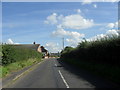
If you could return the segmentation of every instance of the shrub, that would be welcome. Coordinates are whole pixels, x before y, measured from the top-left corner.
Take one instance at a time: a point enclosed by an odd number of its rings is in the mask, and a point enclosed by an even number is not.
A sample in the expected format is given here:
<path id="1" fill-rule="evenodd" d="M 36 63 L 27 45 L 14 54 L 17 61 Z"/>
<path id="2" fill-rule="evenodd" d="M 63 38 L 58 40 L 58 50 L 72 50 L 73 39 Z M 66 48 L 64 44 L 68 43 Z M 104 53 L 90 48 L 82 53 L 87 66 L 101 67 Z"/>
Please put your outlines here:
<path id="1" fill-rule="evenodd" d="M 94 62 L 103 63 L 114 65 L 118 65 L 119 67 L 120 63 L 120 54 L 119 56 L 120 50 L 120 38 L 113 38 L 115 37 L 111 38 L 112 37 L 108 38 L 107 38 L 99 40 L 89 42 L 87 41 L 86 40 L 80 43 L 79 44 L 77 47 L 73 49 L 73 48 L 67 46 L 61 53 L 61 58 L 66 58 L 69 59 L 67 58 L 79 59 L 76 61 L 75 59 L 75 62 L 78 62 L 80 60 L 89 61 L 93 62 L 94 60 Z"/>
<path id="2" fill-rule="evenodd" d="M 15 45 L 3 45 L 2 48 L 2 54 L 3 52 L 2 61 L 2 65 L 7 65 L 14 62 L 19 61 L 27 60 L 31 58 L 34 58 L 41 59 L 42 55 L 42 54 L 34 50 L 33 50 L 26 48 L 21 48 L 23 47 L 19 48 L 13 46 Z"/>
<path id="3" fill-rule="evenodd" d="M 67 47 L 61 52 L 61 56 L 60 59 L 64 62 L 68 63 L 72 66 L 77 66 L 78 68 L 82 68 L 91 72 L 98 75 L 103 77 L 107 79 L 117 83 L 120 84 L 120 54 L 119 56 L 120 50 L 120 37 L 116 38 L 117 37 L 112 37 L 108 38 L 102 38 L 104 39 L 88 42 L 89 41 L 84 41 L 80 43 L 79 44 L 77 47 L 69 51 L 69 48 L 67 51 Z"/>

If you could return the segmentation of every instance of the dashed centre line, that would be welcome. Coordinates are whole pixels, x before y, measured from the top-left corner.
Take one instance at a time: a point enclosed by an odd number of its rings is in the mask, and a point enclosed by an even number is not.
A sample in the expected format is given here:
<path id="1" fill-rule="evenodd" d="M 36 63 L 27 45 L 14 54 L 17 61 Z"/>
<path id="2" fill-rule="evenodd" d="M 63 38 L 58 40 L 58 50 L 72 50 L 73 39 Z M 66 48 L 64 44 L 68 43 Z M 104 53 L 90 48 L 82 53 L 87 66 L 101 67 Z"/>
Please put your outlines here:
<path id="1" fill-rule="evenodd" d="M 57 64 L 54 65 L 57 67 Z"/>

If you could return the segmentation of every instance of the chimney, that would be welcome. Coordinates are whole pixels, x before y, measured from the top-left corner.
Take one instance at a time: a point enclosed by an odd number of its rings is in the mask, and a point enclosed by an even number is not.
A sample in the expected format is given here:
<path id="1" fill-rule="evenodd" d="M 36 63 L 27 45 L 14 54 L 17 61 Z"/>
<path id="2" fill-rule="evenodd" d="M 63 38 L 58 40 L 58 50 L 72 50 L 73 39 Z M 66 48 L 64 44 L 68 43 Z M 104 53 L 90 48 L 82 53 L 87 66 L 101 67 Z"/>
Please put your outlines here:
<path id="1" fill-rule="evenodd" d="M 36 44 L 34 41 L 33 44 Z"/>

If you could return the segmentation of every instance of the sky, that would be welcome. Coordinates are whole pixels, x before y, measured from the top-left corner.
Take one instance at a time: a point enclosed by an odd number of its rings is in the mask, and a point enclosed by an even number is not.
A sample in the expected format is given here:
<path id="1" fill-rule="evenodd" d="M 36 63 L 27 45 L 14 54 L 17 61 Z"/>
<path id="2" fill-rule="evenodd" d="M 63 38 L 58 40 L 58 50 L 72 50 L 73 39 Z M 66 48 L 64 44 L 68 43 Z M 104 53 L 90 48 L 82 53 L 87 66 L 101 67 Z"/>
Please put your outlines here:
<path id="1" fill-rule="evenodd" d="M 69 46 L 76 47 L 83 39 L 84 38 L 88 40 L 93 40 L 107 36 L 114 35 L 118 36 L 118 3 L 116 2 L 3 2 L 2 5 L 2 41 L 3 43 L 14 44 L 31 44 L 35 41 L 38 44 L 45 47 L 50 52 L 57 52 L 62 50 L 63 49 L 62 42 L 62 38 L 64 38 L 64 40 L 65 46 Z"/>

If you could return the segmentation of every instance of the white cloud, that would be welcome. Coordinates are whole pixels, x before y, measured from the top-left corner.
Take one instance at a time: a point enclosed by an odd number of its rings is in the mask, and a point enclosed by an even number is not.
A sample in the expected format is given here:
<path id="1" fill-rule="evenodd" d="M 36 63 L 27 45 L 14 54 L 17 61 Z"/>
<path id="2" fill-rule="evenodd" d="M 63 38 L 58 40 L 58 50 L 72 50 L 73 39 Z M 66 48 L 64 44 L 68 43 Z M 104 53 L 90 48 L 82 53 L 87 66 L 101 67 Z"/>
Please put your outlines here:
<path id="1" fill-rule="evenodd" d="M 99 34 L 95 36 L 88 39 L 86 40 L 90 41 L 94 41 L 99 40 L 106 37 L 106 38 L 113 37 L 113 36 L 118 37 L 120 34 L 120 30 L 110 29 L 112 30 L 108 30 L 105 34 Z"/>
<path id="2" fill-rule="evenodd" d="M 83 34 L 81 34 L 77 32 L 69 32 L 69 36 L 71 36 L 71 37 L 76 39 L 86 36 Z"/>
<path id="3" fill-rule="evenodd" d="M 106 33 L 106 35 L 110 36 L 114 36 L 112 35 L 117 36 L 119 35 L 119 34 L 117 30 L 113 29 L 112 30 L 108 30 Z"/>
<path id="4" fill-rule="evenodd" d="M 58 43 L 51 42 L 47 42 L 49 43 L 46 43 L 45 47 L 47 48 L 49 52 L 54 52 L 52 53 L 59 52 L 61 51 L 61 48 Z"/>
<path id="5" fill-rule="evenodd" d="M 110 29 L 112 30 L 108 30 L 105 34 L 99 34 L 95 36 L 85 40 L 90 41 L 94 41 L 99 40 L 103 38 L 104 39 L 105 38 L 109 38 L 114 36 L 117 37 L 120 35 L 120 30 Z M 71 39 L 66 39 L 66 42 L 68 42 L 70 46 L 76 47 L 78 44 L 79 43 L 83 40 L 80 38 L 71 38 L 73 39 L 69 38 Z"/>
<path id="6" fill-rule="evenodd" d="M 97 8 L 97 5 L 95 4 L 92 5 L 94 6 L 92 7 Z"/>
<path id="7" fill-rule="evenodd" d="M 66 16 L 54 14 L 54 16 L 56 16 L 57 23 L 56 25 L 57 29 L 56 30 L 52 32 L 52 36 L 57 37 L 63 37 L 67 38 L 66 41 L 68 44 L 69 42 L 69 45 L 73 46 L 77 46 L 77 45 L 85 35 L 75 31 L 67 31 L 63 29 L 84 29 L 92 27 L 94 25 L 94 21 L 91 19 L 87 19 L 80 15 L 81 11 L 80 9 L 77 9 L 77 12 L 80 14 L 74 14 Z M 52 20 L 49 20 L 49 24 L 48 22 L 49 25 Z M 49 44 L 52 46 L 55 44 Z M 46 44 L 47 47 L 50 45 Z M 52 15 L 53 17 L 53 14 Z M 48 21 L 48 18 L 47 19 Z"/>
<path id="8" fill-rule="evenodd" d="M 21 43 L 17 43 L 13 42 L 13 40 L 9 38 L 6 42 L 6 44 L 19 44 Z"/>
<path id="9" fill-rule="evenodd" d="M 86 40 L 89 41 L 93 41 L 100 40 L 100 39 L 105 37 L 107 35 L 102 34 L 98 34 L 100 35 L 97 35 Z"/>
<path id="10" fill-rule="evenodd" d="M 119 24 L 120 24 L 120 20 L 117 22 L 115 22 L 115 28 L 116 28 L 120 27 Z"/>
<path id="11" fill-rule="evenodd" d="M 82 5 L 89 4 L 93 3 L 92 2 L 92 0 L 82 0 Z"/>
<path id="12" fill-rule="evenodd" d="M 91 19 L 87 19 L 80 15 L 80 12 L 81 12 L 79 8 L 77 11 L 78 13 L 79 11 L 79 14 L 74 14 L 66 16 L 61 15 L 57 15 L 56 13 L 51 14 L 53 15 L 48 16 L 46 20 L 44 22 L 47 24 L 52 24 L 61 25 L 61 27 L 69 29 L 86 29 L 91 27 L 95 25 L 93 20 Z"/>
<path id="13" fill-rule="evenodd" d="M 70 46 L 76 47 L 81 40 L 81 38 L 82 38 L 86 35 L 76 32 L 70 31 L 66 31 L 62 28 L 59 28 L 51 34 L 56 37 L 63 37 L 67 38 L 66 41 Z"/>
<path id="14" fill-rule="evenodd" d="M 13 43 L 12 39 L 9 38 L 6 43 L 9 44 L 14 44 L 14 41 Z"/>
<path id="15" fill-rule="evenodd" d="M 91 21 L 90 19 L 86 19 L 80 15 L 78 14 L 72 14 L 74 15 L 65 16 L 61 25 L 65 28 L 72 29 L 86 29 L 91 27 L 94 26 L 94 22 L 91 18 Z"/>
<path id="16" fill-rule="evenodd" d="M 103 2 L 118 2 L 120 0 L 103 0 Z"/>
<path id="17" fill-rule="evenodd" d="M 82 5 L 94 3 L 92 2 L 118 2 L 120 0 L 80 0 L 82 1 Z"/>
<path id="18" fill-rule="evenodd" d="M 72 39 L 66 39 L 67 42 L 74 42 L 74 40 Z"/>
<path id="19" fill-rule="evenodd" d="M 21 44 L 19 43 L 13 43 L 16 44 Z"/>
<path id="20" fill-rule="evenodd" d="M 62 14 L 57 17 L 57 18 L 59 22 L 63 22 L 62 21 L 64 17 Z"/>
<path id="21" fill-rule="evenodd" d="M 66 39 L 66 41 L 69 45 L 70 46 L 74 47 L 77 46 L 78 42 L 73 39 Z"/>
<path id="22" fill-rule="evenodd" d="M 120 36 L 120 30 L 117 30 L 117 31 Z"/>
<path id="23" fill-rule="evenodd" d="M 81 10 L 79 9 L 77 9 L 77 13 L 81 13 Z"/>
<path id="24" fill-rule="evenodd" d="M 70 31 L 66 31 L 62 28 L 58 28 L 57 30 L 52 32 L 52 35 L 55 36 L 59 37 L 68 36 L 72 38 L 79 38 L 84 37 L 84 34 L 81 34 L 77 32 Z"/>
<path id="25" fill-rule="evenodd" d="M 52 35 L 56 37 L 56 36 L 61 37 L 62 35 L 62 37 L 67 35 L 69 32 L 64 30 L 64 29 L 61 28 L 60 30 L 60 28 L 58 29 L 57 30 L 52 32 Z"/>
<path id="26" fill-rule="evenodd" d="M 44 23 L 49 24 L 57 24 L 57 15 L 58 14 L 54 13 L 46 18 L 48 19 L 44 21 Z"/>
<path id="27" fill-rule="evenodd" d="M 76 47 L 82 40 L 83 39 L 77 38 L 67 38 L 66 41 L 69 45 L 69 46 Z"/>
<path id="28" fill-rule="evenodd" d="M 120 21 L 118 21 L 114 23 L 108 23 L 107 27 L 111 29 L 116 28 L 118 28 L 118 23 L 120 23 Z"/>
<path id="29" fill-rule="evenodd" d="M 109 28 L 114 28 L 114 23 L 110 23 L 106 26 Z"/>

